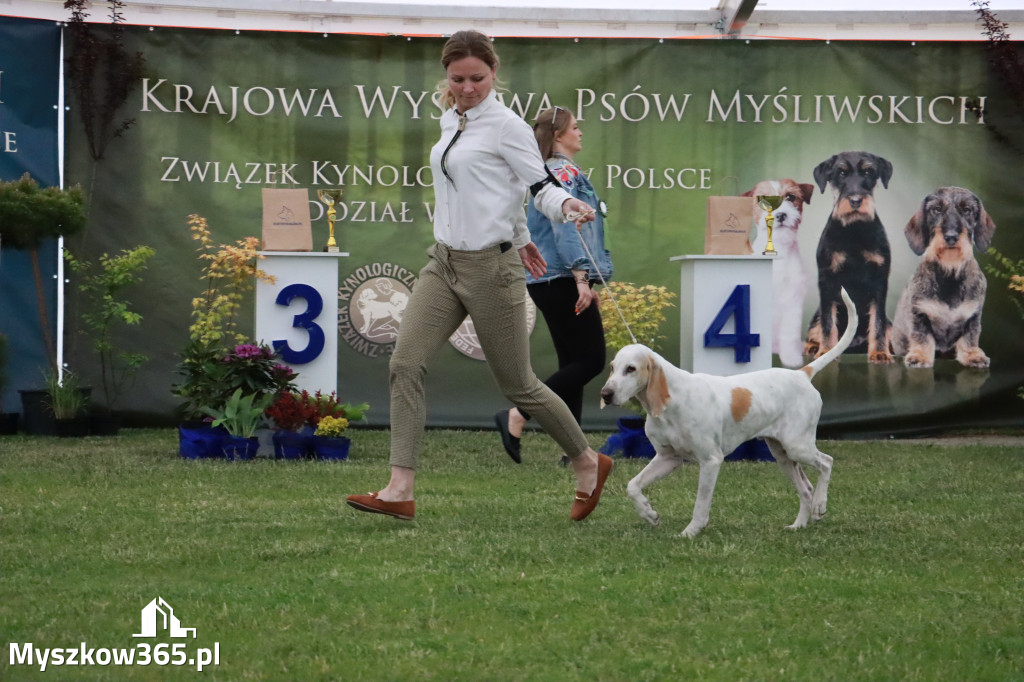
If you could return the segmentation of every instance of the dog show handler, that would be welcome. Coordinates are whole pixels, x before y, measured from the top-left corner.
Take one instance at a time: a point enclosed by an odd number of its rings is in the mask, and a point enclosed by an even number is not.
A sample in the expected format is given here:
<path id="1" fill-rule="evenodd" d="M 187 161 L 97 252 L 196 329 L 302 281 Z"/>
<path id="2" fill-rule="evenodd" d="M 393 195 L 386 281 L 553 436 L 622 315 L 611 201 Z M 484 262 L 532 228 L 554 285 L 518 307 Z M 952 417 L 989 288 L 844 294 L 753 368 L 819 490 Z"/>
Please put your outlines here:
<path id="1" fill-rule="evenodd" d="M 422 269 L 404 314 L 390 366 L 391 477 L 386 487 L 377 492 L 348 496 L 347 503 L 356 509 L 406 520 L 414 518 L 414 481 L 426 420 L 425 380 L 428 363 L 469 314 L 490 369 L 502 393 L 513 404 L 528 411 L 569 457 L 576 476 L 576 493 L 569 516 L 581 521 L 596 507 L 613 460 L 594 451 L 565 403 L 537 378 L 530 364 L 524 267 L 537 277 L 545 271 L 545 262 L 527 230 L 523 201 L 528 188 L 537 207 L 551 219 L 566 222 L 569 214 L 579 223 L 594 219 L 590 206 L 566 193 L 545 167 L 529 125 L 497 100 L 494 90 L 499 60 L 488 37 L 476 31 L 458 31 L 445 42 L 441 61 L 446 76 L 439 86 L 445 110 L 440 119 L 441 137 L 429 155 L 436 203 L 433 226 L 436 243 L 427 250 L 428 262 Z"/>

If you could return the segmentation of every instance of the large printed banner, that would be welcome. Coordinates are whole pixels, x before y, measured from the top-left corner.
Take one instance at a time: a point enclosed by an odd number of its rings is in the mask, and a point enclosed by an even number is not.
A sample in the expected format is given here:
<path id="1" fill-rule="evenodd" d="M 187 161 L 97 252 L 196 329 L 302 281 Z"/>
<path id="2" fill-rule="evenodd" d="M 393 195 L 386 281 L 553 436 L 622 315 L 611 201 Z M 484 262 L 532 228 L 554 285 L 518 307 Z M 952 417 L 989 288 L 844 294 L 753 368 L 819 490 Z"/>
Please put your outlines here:
<path id="1" fill-rule="evenodd" d="M 608 240 L 618 280 L 680 288 L 680 270 L 674 256 L 703 253 L 707 197 L 743 194 L 765 180 L 790 179 L 813 188 L 804 204 L 791 266 L 805 271 L 808 285 L 775 292 L 776 304 L 801 311 L 797 332 L 803 340 L 819 306 L 818 280 L 828 283 L 834 260 L 819 268 L 815 255 L 823 234 L 850 206 L 843 203 L 842 178 L 870 167 L 875 176 L 865 198 L 882 223 L 874 232 L 854 221 L 840 232 L 847 249 L 865 259 L 888 248 L 892 262 L 888 277 L 866 277 L 854 297 L 871 302 L 864 316 L 892 318 L 918 267 L 931 257 L 907 226 L 926 198 L 941 187 L 956 186 L 975 194 L 992 223 L 991 245 L 1018 259 L 1022 253 L 1021 165 L 1024 130 L 1003 85 L 991 74 L 984 43 L 934 43 L 504 39 L 497 41 L 504 102 L 528 120 L 553 103 L 572 109 L 583 132 L 583 150 L 577 157 L 608 206 Z M 73 109 L 69 117 L 69 178 L 92 187 L 92 224 L 84 248 L 93 254 L 147 243 L 158 253 L 137 296 L 146 318 L 129 343 L 142 345 L 151 358 L 130 402 L 154 414 L 171 414 L 177 355 L 186 342 L 191 300 L 200 290 L 198 262 L 185 224 L 189 214 L 202 214 L 222 243 L 260 233 L 262 188 L 308 188 L 316 250 L 328 239 L 324 208 L 316 199 L 316 189 L 341 188 L 336 238 L 343 252 L 338 294 L 338 386 L 343 400 L 370 402 L 372 424 L 388 423 L 388 362 L 401 320 L 401 305 L 427 258 L 433 206 L 428 154 L 439 133 L 436 85 L 444 75 L 438 61 L 443 39 L 140 28 L 128 30 L 129 48 L 143 53 L 147 68 L 122 111 L 136 123 L 92 162 Z M 847 355 L 818 380 L 824 399 L 823 426 L 844 432 L 885 433 L 935 426 L 1019 423 L 1020 405 L 1012 395 L 1024 376 L 1023 325 L 1003 282 L 990 279 L 988 291 L 914 291 L 930 298 L 936 325 L 975 309 L 985 311 L 978 345 L 992 364 L 987 369 L 940 357 L 929 370 L 873 362 L 866 349 Z M 504 401 L 475 353 L 472 329 L 464 328 L 434 361 L 428 378 L 429 422 L 435 425 L 487 425 Z M 547 331 L 539 320 L 532 336 L 534 367 L 542 378 L 557 366 Z M 673 307 L 657 350 L 678 362 L 681 319 Z M 584 425 L 607 427 L 623 412 L 597 411 L 600 379 L 593 382 Z M 990 258 L 969 245 L 943 257 L 946 269 Z"/>
<path id="2" fill-rule="evenodd" d="M 58 110 L 60 30 L 53 22 L 0 17 L 0 181 L 12 181 L 28 173 L 42 186 L 58 185 Z M 54 336 L 56 289 L 56 243 L 49 239 L 38 251 L 38 273 L 43 289 L 38 291 L 30 253 L 0 246 L 0 334 L 6 335 L 8 344 L 7 385 L 0 387 L 0 407 L 7 412 L 19 412 L 17 389 L 39 389 L 43 383 L 43 373 L 49 366 L 39 312 L 42 304 L 50 338 Z"/>

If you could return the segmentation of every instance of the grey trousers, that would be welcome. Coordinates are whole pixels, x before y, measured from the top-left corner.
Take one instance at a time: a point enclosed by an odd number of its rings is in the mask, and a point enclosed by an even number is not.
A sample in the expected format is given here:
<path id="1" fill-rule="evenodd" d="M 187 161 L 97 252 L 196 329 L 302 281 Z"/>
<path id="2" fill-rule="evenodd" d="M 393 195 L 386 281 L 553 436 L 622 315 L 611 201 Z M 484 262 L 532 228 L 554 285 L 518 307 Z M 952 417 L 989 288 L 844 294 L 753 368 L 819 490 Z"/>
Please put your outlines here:
<path id="1" fill-rule="evenodd" d="M 428 363 L 469 314 L 472 318 L 476 333 L 498 387 L 510 402 L 527 411 L 570 457 L 577 457 L 589 447 L 588 441 L 564 402 L 537 378 L 530 365 L 524 268 L 517 250 L 509 247 L 504 253 L 499 246 L 479 251 L 461 251 L 437 243 L 426 251 L 430 259 L 420 272 L 402 319 L 395 351 L 390 361 L 391 465 L 416 469 L 426 420 L 425 382 Z"/>

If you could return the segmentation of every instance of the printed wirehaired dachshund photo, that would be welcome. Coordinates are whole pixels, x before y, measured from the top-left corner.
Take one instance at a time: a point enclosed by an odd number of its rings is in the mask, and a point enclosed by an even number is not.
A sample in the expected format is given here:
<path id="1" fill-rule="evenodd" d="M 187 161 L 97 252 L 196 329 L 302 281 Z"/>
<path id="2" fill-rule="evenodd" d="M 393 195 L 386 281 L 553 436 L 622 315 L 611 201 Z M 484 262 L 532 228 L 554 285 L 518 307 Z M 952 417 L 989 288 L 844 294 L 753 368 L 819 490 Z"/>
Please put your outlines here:
<path id="1" fill-rule="evenodd" d="M 818 274 L 819 306 L 811 321 L 804 350 L 805 354 L 819 357 L 836 345 L 841 331 L 846 328 L 846 313 L 840 294 L 842 287 L 849 291 L 858 312 L 859 326 L 848 352 L 867 353 L 869 363 L 886 364 L 892 362 L 889 346 L 890 323 L 885 311 L 891 256 L 890 247 L 883 225 L 877 215 L 874 191 L 879 182 L 887 189 L 893 172 L 892 164 L 882 157 L 864 151 L 847 151 L 835 155 L 819 164 L 813 171 L 813 176 L 822 193 L 831 185 L 835 196 L 832 211 L 819 240 L 816 256 Z"/>
<path id="2" fill-rule="evenodd" d="M 974 256 L 974 247 L 984 251 L 990 245 L 996 226 L 974 192 L 958 187 L 943 187 L 928 195 L 906 226 L 905 234 L 912 251 L 923 258 L 900 297 L 894 318 L 891 338 L 893 354 L 903 357 L 907 368 L 933 368 L 936 355 L 954 357 L 963 366 L 987 369 L 990 360 L 979 346 L 982 312 L 988 282 Z"/>

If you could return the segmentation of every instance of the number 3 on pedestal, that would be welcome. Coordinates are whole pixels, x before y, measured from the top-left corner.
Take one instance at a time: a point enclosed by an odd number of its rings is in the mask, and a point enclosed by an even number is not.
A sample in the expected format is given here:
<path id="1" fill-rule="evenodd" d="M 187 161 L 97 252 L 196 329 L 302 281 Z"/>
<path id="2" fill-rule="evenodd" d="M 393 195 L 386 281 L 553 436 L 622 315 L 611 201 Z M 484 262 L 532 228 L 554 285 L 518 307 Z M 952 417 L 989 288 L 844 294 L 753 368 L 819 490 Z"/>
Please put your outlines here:
<path id="1" fill-rule="evenodd" d="M 751 348 L 760 346 L 759 334 L 750 334 L 750 285 L 737 285 L 704 334 L 704 347 L 724 348 L 733 347 L 735 355 L 735 363 L 747 363 L 751 361 Z M 721 333 L 730 318 L 734 320 L 734 334 Z"/>
<path id="2" fill-rule="evenodd" d="M 309 340 L 305 348 L 297 351 L 290 347 L 287 340 L 274 340 L 271 344 L 285 362 L 291 365 L 308 364 L 317 358 L 323 350 L 325 345 L 325 336 L 323 330 L 315 321 L 323 309 L 323 299 L 317 290 L 308 284 L 291 284 L 281 290 L 275 300 L 277 305 L 288 306 L 296 298 L 300 298 L 306 301 L 307 307 L 305 311 L 293 317 L 292 327 L 304 329 L 308 333 Z"/>

